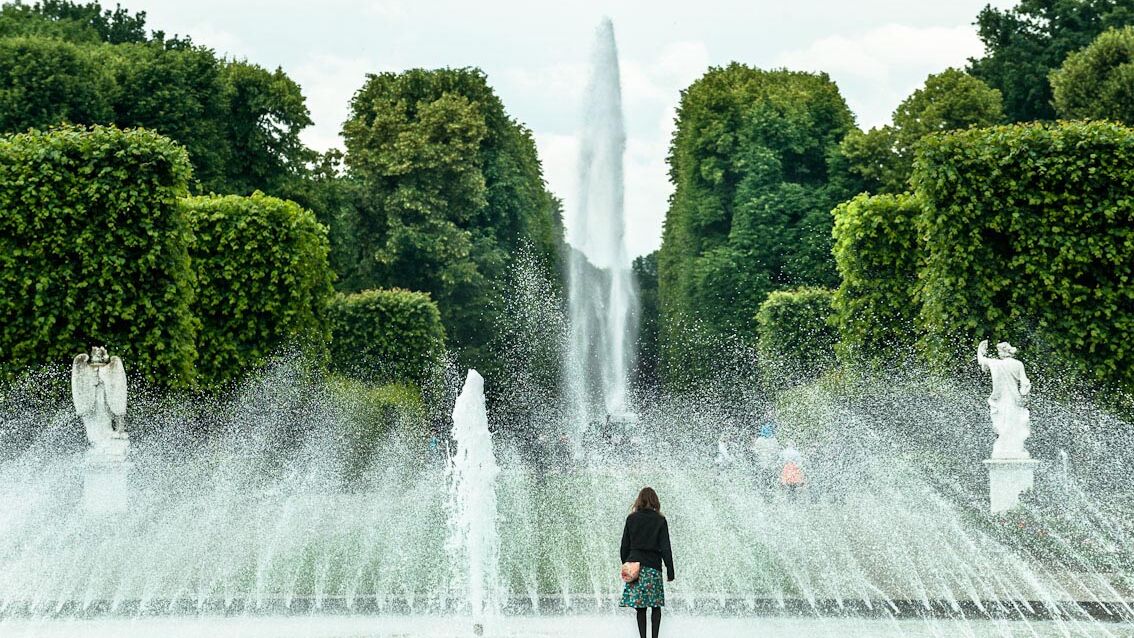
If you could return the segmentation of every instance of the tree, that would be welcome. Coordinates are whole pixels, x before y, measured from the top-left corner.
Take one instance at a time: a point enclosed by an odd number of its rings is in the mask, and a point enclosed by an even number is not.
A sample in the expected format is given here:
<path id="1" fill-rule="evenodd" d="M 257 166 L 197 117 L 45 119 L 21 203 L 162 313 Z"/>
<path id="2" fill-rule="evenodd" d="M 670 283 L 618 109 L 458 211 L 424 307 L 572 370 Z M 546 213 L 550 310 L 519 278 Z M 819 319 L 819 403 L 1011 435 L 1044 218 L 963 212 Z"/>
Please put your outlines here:
<path id="1" fill-rule="evenodd" d="M 735 63 L 723 68 L 713 68 L 683 92 L 669 158 L 671 182 L 675 185 L 658 259 L 662 359 L 667 382 L 675 385 L 707 376 L 713 355 L 696 344 L 712 342 L 715 335 L 737 334 L 750 337 L 753 332 L 752 318 L 770 291 L 801 285 L 834 285 L 837 281 L 831 257 L 831 207 L 846 194 L 828 182 L 828 155 L 853 126 L 853 117 L 833 82 L 824 74 L 758 70 Z"/>
<path id="2" fill-rule="evenodd" d="M 1052 72 L 1050 79 L 1054 95 L 1054 106 L 1060 117 L 1070 119 L 1108 119 L 1134 126 L 1134 26 L 1118 30 L 1111 30 L 1102 34 L 1089 46 L 1068 56 L 1061 68 Z"/>
<path id="3" fill-rule="evenodd" d="M 1005 112 L 1010 121 L 1050 120 L 1055 117 L 1049 73 L 1060 65 L 1068 54 L 1083 48 L 1105 30 L 1134 24 L 1134 6 L 1127 0 L 1021 0 L 1018 6 L 1003 11 L 987 5 L 977 17 L 978 33 L 986 48 L 985 57 L 970 60 L 970 72 L 1003 94 Z"/>
<path id="4" fill-rule="evenodd" d="M 188 152 L 194 168 L 195 192 L 230 193 L 226 186 L 227 169 L 232 162 L 232 147 L 225 135 L 229 113 L 222 64 L 210 49 L 199 47 L 169 50 L 149 43 L 98 47 L 98 53 L 114 71 L 117 85 L 114 122 L 121 127 L 141 127 L 154 130 L 182 144 Z"/>
<path id="5" fill-rule="evenodd" d="M 65 123 L 88 125 L 111 122 L 113 117 L 114 78 L 89 50 L 60 40 L 22 37 L 0 39 L 0 130 L 8 132 L 22 132 L 32 128 L 44 128 Z"/>
<path id="6" fill-rule="evenodd" d="M 120 354 L 145 382 L 167 387 L 185 387 L 194 385 L 198 320 L 192 315 L 193 277 L 188 252 L 190 229 L 178 201 L 187 194 L 190 166 L 184 148 L 150 131 L 70 127 L 0 137 L 0 354 L 5 374 L 19 373 L 22 368 L 48 363 L 61 364 L 93 345 L 104 345 Z"/>
<path id="7" fill-rule="evenodd" d="M 5 3 L 0 10 L 0 36 L 24 35 L 29 36 L 48 36 L 81 43 L 104 42 L 114 44 L 147 42 L 145 12 L 131 13 L 119 5 L 113 10 L 103 10 L 98 2 L 79 4 L 66 0 L 46 0 L 30 5 L 14 2 Z M 161 41 L 165 35 L 156 31 L 154 38 Z"/>
<path id="8" fill-rule="evenodd" d="M 371 75 L 352 101 L 351 115 L 344 127 L 348 175 L 360 184 L 355 236 L 363 252 L 354 281 L 359 288 L 398 287 L 427 292 L 437 301 L 450 341 L 457 349 L 462 362 L 489 374 L 501 364 L 489 344 L 503 295 L 492 283 L 504 280 L 513 258 L 527 244 L 548 272 L 561 272 L 558 263 L 563 229 L 555 201 L 545 190 L 531 133 L 510 118 L 478 69 L 440 69 Z"/>
<path id="9" fill-rule="evenodd" d="M 967 128 L 992 126 L 1004 122 L 1001 94 L 982 81 L 955 68 L 928 76 L 924 85 L 904 100 L 893 113 L 892 124 L 862 132 L 854 129 L 840 144 L 837 154 L 842 170 L 849 174 L 849 181 L 858 188 L 851 192 L 897 193 L 906 192 L 918 143 L 929 134 Z"/>
<path id="10" fill-rule="evenodd" d="M 278 192 L 288 183 L 298 178 L 315 158 L 315 154 L 303 145 L 298 134 L 312 123 L 300 86 L 279 68 L 272 72 L 244 60 L 224 63 L 221 79 L 225 86 L 228 115 L 225 119 L 226 128 L 225 135 L 231 147 L 231 158 L 223 186 L 224 192 L 247 193 L 259 189 Z"/>
<path id="11" fill-rule="evenodd" d="M 638 295 L 639 307 L 636 368 L 633 377 L 635 385 L 640 388 L 653 388 L 658 384 L 659 358 L 659 317 L 657 259 L 658 250 L 646 255 L 638 257 L 632 262 L 632 272 Z"/>

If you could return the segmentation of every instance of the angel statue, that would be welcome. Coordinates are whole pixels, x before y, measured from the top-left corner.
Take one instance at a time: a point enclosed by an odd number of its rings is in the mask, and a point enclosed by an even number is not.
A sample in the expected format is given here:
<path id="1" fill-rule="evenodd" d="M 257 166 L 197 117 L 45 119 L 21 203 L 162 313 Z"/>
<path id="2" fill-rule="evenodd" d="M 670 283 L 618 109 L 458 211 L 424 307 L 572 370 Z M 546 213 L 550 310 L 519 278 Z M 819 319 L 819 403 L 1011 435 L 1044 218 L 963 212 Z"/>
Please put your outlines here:
<path id="1" fill-rule="evenodd" d="M 997 343 L 998 359 L 987 357 L 988 341 L 984 340 L 978 345 L 977 360 L 981 368 L 991 374 L 993 389 L 988 401 L 993 428 L 998 436 L 993 446 L 992 459 L 1029 459 L 1030 455 L 1024 447 L 1024 442 L 1030 435 L 1030 413 L 1026 406 L 1026 398 L 1031 389 L 1031 384 L 1026 375 L 1023 364 L 1015 358 L 1017 349 L 1006 342 Z"/>
<path id="2" fill-rule="evenodd" d="M 72 375 L 73 403 L 78 414 L 84 423 L 88 440 L 93 450 L 124 455 L 128 437 L 125 427 L 125 416 L 127 404 L 127 385 L 123 361 L 118 357 L 109 357 L 105 348 L 96 346 L 91 349 L 90 355 L 80 354 L 73 360 Z"/>

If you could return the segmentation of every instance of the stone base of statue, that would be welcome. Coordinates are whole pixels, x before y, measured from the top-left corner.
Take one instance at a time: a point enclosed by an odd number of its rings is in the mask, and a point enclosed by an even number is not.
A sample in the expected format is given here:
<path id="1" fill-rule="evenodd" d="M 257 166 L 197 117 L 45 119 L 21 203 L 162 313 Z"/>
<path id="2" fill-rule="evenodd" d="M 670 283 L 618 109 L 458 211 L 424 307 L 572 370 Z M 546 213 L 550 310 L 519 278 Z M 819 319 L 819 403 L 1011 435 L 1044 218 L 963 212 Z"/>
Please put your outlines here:
<path id="1" fill-rule="evenodd" d="M 86 455 L 84 470 L 82 504 L 86 512 L 99 515 L 125 513 L 129 508 L 129 473 L 133 465 L 126 460 L 129 446 L 129 439 L 113 439 L 91 448 Z"/>
<path id="2" fill-rule="evenodd" d="M 992 513 L 996 514 L 1011 510 L 1017 506 L 1021 495 L 1033 487 L 1035 468 L 1039 465 L 1039 461 L 1028 459 L 989 459 L 982 462 L 988 467 L 990 482 L 990 504 Z"/>

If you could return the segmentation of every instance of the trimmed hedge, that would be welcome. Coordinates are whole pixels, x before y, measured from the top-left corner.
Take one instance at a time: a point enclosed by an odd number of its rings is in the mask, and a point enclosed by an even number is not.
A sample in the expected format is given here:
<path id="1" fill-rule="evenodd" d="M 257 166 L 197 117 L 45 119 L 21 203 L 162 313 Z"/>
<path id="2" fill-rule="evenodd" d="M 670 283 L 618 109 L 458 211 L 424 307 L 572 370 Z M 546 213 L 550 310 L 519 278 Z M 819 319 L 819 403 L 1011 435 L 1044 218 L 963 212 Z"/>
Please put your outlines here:
<path id="1" fill-rule="evenodd" d="M 326 308 L 333 294 L 327 232 L 312 213 L 293 203 L 256 192 L 249 196 L 210 196 L 187 198 L 182 205 L 193 232 L 190 254 L 196 275 L 196 298 L 192 309 L 203 324 L 198 339 L 199 362 L 198 369 L 203 386 L 218 387 L 263 364 L 274 352 L 297 341 L 315 356 L 324 353 L 330 334 L 325 322 Z"/>
<path id="2" fill-rule="evenodd" d="M 927 254 L 922 280 L 922 320 L 927 330 L 926 348 L 931 361 L 952 366 L 971 364 L 972 352 L 979 339 L 1008 340 L 1021 347 L 1031 361 L 1064 362 L 1086 377 L 1134 387 L 1134 241 L 1134 130 L 1110 123 L 1071 122 L 1056 124 L 1031 124 L 962 131 L 924 140 L 912 180 L 925 204 L 921 225 Z"/>
<path id="3" fill-rule="evenodd" d="M 762 355 L 777 376 L 790 380 L 800 380 L 813 377 L 830 368 L 834 362 L 834 346 L 838 335 L 831 324 L 833 292 L 823 288 L 805 287 L 800 289 L 772 292 L 760 307 L 756 317 L 757 344 Z"/>
<path id="4" fill-rule="evenodd" d="M 333 371 L 368 383 L 422 383 L 443 354 L 445 346 L 445 335 L 438 308 L 428 293 L 414 292 L 399 289 L 383 290 L 375 289 L 357 293 L 336 295 L 329 308 L 329 323 L 333 337 L 331 345 L 331 367 Z"/>
<path id="5" fill-rule="evenodd" d="M 427 462 L 426 436 L 428 429 L 427 411 L 419 388 L 410 384 L 394 384 L 374 386 L 352 379 L 336 377 L 330 380 L 329 386 L 338 403 L 344 411 L 346 418 L 331 424 L 338 440 L 342 442 L 341 461 L 343 477 L 348 484 L 358 484 L 368 473 L 385 466 L 374 466 L 383 443 L 396 436 L 409 446 L 410 451 L 420 455 L 414 461 Z"/>
<path id="6" fill-rule="evenodd" d="M 842 280 L 833 297 L 834 323 L 840 337 L 836 349 L 842 362 L 849 364 L 892 362 L 907 358 L 919 339 L 916 323 L 918 316 L 915 295 L 922 249 L 919 242 L 917 224 L 921 209 L 914 197 L 907 194 L 874 196 L 861 195 L 836 207 L 834 211 L 835 260 Z"/>
<path id="7" fill-rule="evenodd" d="M 191 168 L 185 151 L 168 139 L 150 131 L 68 127 L 48 132 L 33 131 L 0 139 L 0 350 L 8 376 L 23 367 L 49 362 L 61 364 L 96 344 L 105 344 L 112 354 L 123 356 L 131 376 L 164 386 L 187 386 L 193 384 L 196 323 L 191 313 L 192 273 L 187 252 L 188 228 L 177 200 L 186 194 Z"/>

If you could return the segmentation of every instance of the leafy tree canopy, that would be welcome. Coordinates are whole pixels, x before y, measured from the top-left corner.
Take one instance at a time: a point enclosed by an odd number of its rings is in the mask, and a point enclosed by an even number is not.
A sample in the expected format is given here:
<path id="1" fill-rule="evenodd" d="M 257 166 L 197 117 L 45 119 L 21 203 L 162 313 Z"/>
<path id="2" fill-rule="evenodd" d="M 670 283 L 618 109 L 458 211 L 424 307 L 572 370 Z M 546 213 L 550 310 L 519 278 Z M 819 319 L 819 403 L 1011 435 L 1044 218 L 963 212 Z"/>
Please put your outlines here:
<path id="1" fill-rule="evenodd" d="M 1021 0 L 1018 6 L 1004 11 L 987 5 L 977 17 L 978 33 L 986 48 L 985 57 L 970 60 L 970 71 L 1003 94 L 1006 116 L 1012 121 L 1050 120 L 1055 117 L 1049 73 L 1060 65 L 1068 54 L 1084 47 L 1106 29 L 1134 24 L 1134 5 L 1128 0 Z"/>
<path id="2" fill-rule="evenodd" d="M 1134 27 L 1127 27 L 1120 30 L 1113 30 L 1103 33 L 1087 48 L 1069 55 L 1061 68 L 1053 72 L 1050 78 L 1054 94 L 1054 105 L 1060 117 L 1070 119 L 1108 119 L 1134 126 Z"/>
<path id="3" fill-rule="evenodd" d="M 900 193 L 907 190 L 917 145 L 926 135 L 965 128 L 990 126 L 1003 123 L 1004 117 L 1001 94 L 984 82 L 957 69 L 948 70 L 928 76 L 924 85 L 903 101 L 893 113 L 892 124 L 866 131 L 852 130 L 842 142 L 836 154 L 839 168 L 847 175 L 851 192 Z"/>
<path id="4" fill-rule="evenodd" d="M 359 183 L 354 232 L 361 257 L 356 270 L 348 274 L 346 290 L 399 287 L 431 293 L 438 305 L 448 333 L 462 360 L 489 374 L 500 362 L 488 345 L 504 294 L 492 284 L 503 280 L 521 246 L 529 246 L 548 272 L 560 272 L 558 263 L 562 242 L 562 226 L 557 203 L 545 189 L 531 133 L 509 117 L 479 69 L 418 70 L 371 75 L 352 101 L 351 115 L 344 127 L 348 175 Z"/>
<path id="5" fill-rule="evenodd" d="M 834 83 L 824 74 L 760 70 L 736 63 L 709 71 L 683 92 L 669 158 L 671 180 L 675 186 L 658 261 L 662 354 L 667 382 L 680 383 L 701 377 L 711 354 L 691 345 L 701 338 L 692 333 L 753 335 L 752 318 L 771 290 L 800 285 L 833 285 L 836 281 L 831 255 L 831 207 L 846 196 L 828 182 L 828 157 L 854 124 L 853 117 Z"/>

